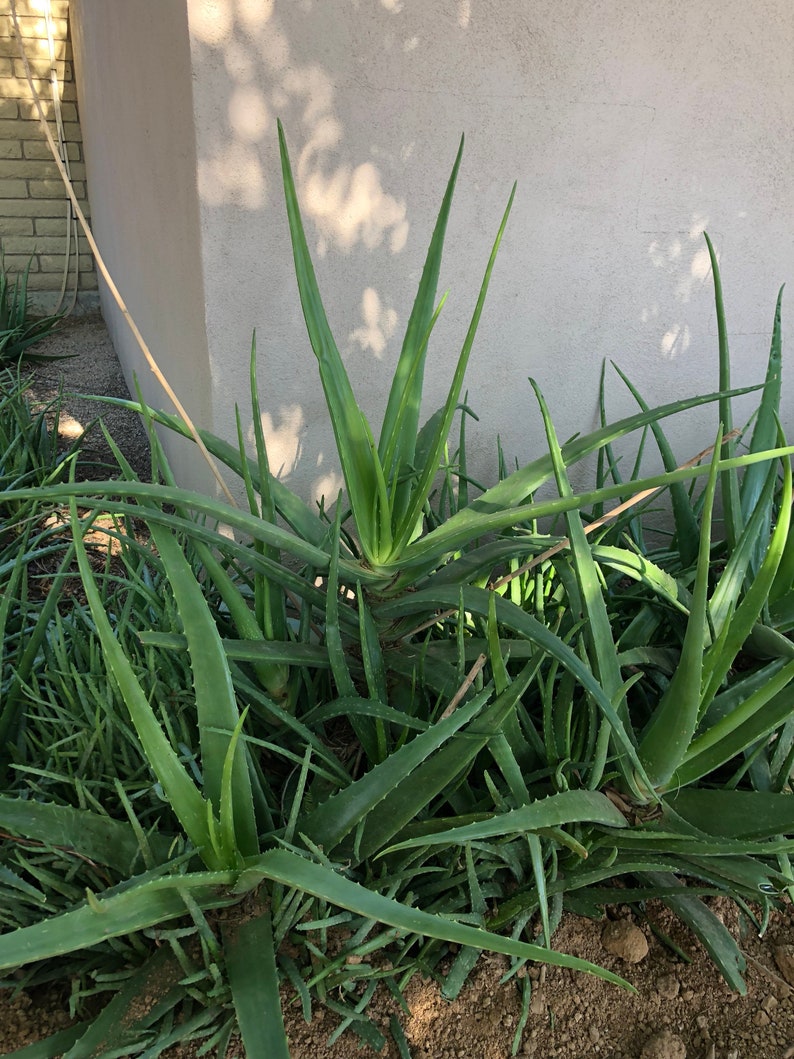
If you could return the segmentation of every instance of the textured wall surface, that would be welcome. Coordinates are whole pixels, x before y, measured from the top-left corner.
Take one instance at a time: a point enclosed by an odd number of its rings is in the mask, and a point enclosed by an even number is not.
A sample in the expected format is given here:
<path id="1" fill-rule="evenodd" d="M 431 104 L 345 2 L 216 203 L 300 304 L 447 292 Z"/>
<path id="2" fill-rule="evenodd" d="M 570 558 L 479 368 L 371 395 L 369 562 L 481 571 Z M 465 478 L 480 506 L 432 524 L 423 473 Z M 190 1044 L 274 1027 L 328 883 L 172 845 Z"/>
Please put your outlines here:
<path id="1" fill-rule="evenodd" d="M 528 460 L 545 444 L 527 375 L 538 379 L 563 437 L 595 425 L 600 366 L 614 358 L 653 403 L 716 389 L 716 334 L 709 263 L 702 234 L 707 228 L 721 256 L 737 386 L 762 379 L 778 285 L 793 278 L 794 9 L 788 0 L 727 0 L 718 11 L 708 3 L 525 0 L 187 0 L 186 8 L 142 2 L 124 7 L 151 12 L 149 47 L 159 57 L 179 39 L 179 61 L 135 76 L 135 100 L 88 122 L 92 65 L 123 66 L 127 34 L 105 24 L 101 58 L 96 48 L 103 4 L 80 0 L 86 43 L 85 129 L 94 211 L 98 213 L 93 145 L 129 144 L 112 192 L 116 209 L 136 188 L 130 177 L 176 152 L 153 131 L 166 126 L 174 84 L 192 90 L 192 159 L 180 162 L 179 194 L 147 194 L 138 201 L 152 222 L 151 287 L 175 286 L 171 312 L 184 325 L 201 315 L 207 339 L 185 355 L 209 361 L 213 429 L 233 437 L 235 401 L 245 406 L 250 335 L 257 328 L 262 402 L 274 466 L 308 495 L 335 494 L 340 480 L 313 356 L 306 340 L 292 270 L 278 164 L 275 118 L 285 123 L 311 248 L 332 326 L 365 410 L 378 425 L 436 212 L 462 131 L 467 139 L 440 286 L 452 291 L 431 343 L 427 373 L 427 414 L 442 402 L 512 180 L 519 188 L 468 373 L 469 402 L 481 419 L 471 432 L 473 468 L 485 480 L 496 475 L 496 432 L 509 458 Z M 716 412 L 691 417 L 670 430 L 682 462 L 714 440 Z M 148 259 L 110 212 L 101 227 L 123 261 Z M 166 236 L 172 225 L 195 225 L 196 258 L 169 255 Z M 619 379 L 610 378 L 608 408 L 615 416 L 633 407 Z M 790 422 L 794 395 L 789 389 L 785 411 Z"/>
<path id="2" fill-rule="evenodd" d="M 72 0 L 74 49 L 87 162 L 89 166 L 94 233 L 107 266 L 150 348 L 188 411 L 202 425 L 211 425 L 213 397 L 204 316 L 204 297 L 196 183 L 196 162 L 192 106 L 190 57 L 184 4 L 151 0 L 109 4 L 104 0 Z M 103 311 L 130 386 L 137 376 L 147 402 L 172 410 L 143 358 L 123 318 L 100 281 Z M 207 487 L 210 480 L 192 445 L 169 436 L 169 452 L 175 472 L 185 485 Z"/>
<path id="3" fill-rule="evenodd" d="M 76 281 L 81 302 L 95 305 L 97 282 L 93 261 L 86 240 L 67 219 L 68 201 L 39 120 L 9 12 L 0 13 L 0 240 L 5 253 L 5 265 L 11 271 L 22 271 L 31 261 L 28 287 L 33 304 L 52 309 L 60 293 L 68 254 L 67 304 L 71 301 Z M 51 72 L 54 67 L 61 117 L 64 148 L 78 197 L 87 212 L 85 173 L 68 27 L 68 0 L 16 0 L 20 28 L 35 87 L 57 143 L 58 139 Z M 50 7 L 53 47 L 51 56 L 45 12 Z"/>

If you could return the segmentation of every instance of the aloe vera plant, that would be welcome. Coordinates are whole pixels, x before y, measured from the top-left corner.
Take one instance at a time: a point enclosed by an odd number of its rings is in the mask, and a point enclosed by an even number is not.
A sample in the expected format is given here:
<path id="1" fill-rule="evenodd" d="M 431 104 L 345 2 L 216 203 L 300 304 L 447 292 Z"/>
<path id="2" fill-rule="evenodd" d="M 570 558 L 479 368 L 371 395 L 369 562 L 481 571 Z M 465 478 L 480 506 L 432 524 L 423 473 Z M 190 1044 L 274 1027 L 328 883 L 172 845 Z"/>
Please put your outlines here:
<path id="1" fill-rule="evenodd" d="M 15 741 L 3 744 L 12 775 L 27 778 L 0 798 L 0 827 L 41 845 L 14 851 L 21 864 L 0 941 L 0 967 L 26 966 L 33 982 L 46 960 L 93 969 L 123 954 L 126 978 L 98 1020 L 48 1045 L 75 1058 L 145 1045 L 155 1055 L 181 1034 L 222 1050 L 236 1026 L 250 1055 L 288 1056 L 279 1003 L 279 982 L 290 982 L 308 1019 L 319 1001 L 376 1049 L 385 1043 L 380 1030 L 363 1018 L 358 987 L 365 979 L 364 1003 L 382 978 L 399 998 L 415 970 L 436 972 L 453 945 L 458 947 L 444 982 L 445 996 L 456 996 L 484 947 L 521 962 L 535 959 L 617 978 L 551 947 L 564 907 L 594 914 L 613 898 L 607 882 L 622 876 L 621 900 L 660 896 L 697 932 L 733 987 L 742 989 L 742 954 L 699 897 L 714 891 L 767 905 L 791 883 L 788 777 L 794 757 L 790 715 L 790 451 L 777 421 L 780 338 L 778 311 L 767 379 L 748 453 L 730 447 L 731 392 L 720 283 L 720 389 L 650 410 L 637 393 L 638 412 L 560 445 L 539 384 L 534 385 L 549 452 L 480 491 L 466 476 L 464 410 L 453 456 L 449 438 L 510 203 L 502 219 L 443 408 L 419 427 L 422 385 L 431 343 L 444 235 L 462 155 L 458 152 L 434 230 L 377 442 L 358 405 L 328 325 L 307 247 L 283 131 L 279 131 L 287 209 L 303 312 L 337 439 L 347 493 L 331 511 L 313 512 L 270 472 L 252 363 L 253 452 L 203 432 L 205 446 L 243 482 L 247 511 L 177 487 L 153 427 L 191 433 L 178 419 L 134 402 L 152 428 L 153 481 L 139 482 L 118 451 L 122 480 L 8 487 L 2 503 L 68 505 L 73 536 L 61 576 L 77 564 L 84 597 L 64 616 L 56 607 L 38 629 L 35 658 L 14 707 Z M 662 429 L 667 416 L 711 404 L 717 415 L 704 459 L 678 466 Z M 650 430 L 666 470 L 621 481 L 612 447 Z M 671 490 L 675 547 L 652 551 L 636 496 Z M 112 511 L 124 572 L 98 563 L 90 548 L 98 514 Z M 132 1025 L 129 1014 L 154 974 L 170 982 L 165 1001 Z M 722 489 L 744 512 L 723 542 L 714 531 L 714 500 Z M 33 885 L 44 870 L 81 881 L 62 885 L 54 916 Z M 570 468 L 590 455 L 600 460 L 593 489 L 577 496 L 570 485 Z M 56 740 L 45 769 L 34 762 L 75 714 L 87 719 L 73 739 Z M 124 536 L 124 520 L 135 516 L 149 524 L 152 549 Z M 89 763 L 98 746 L 107 765 L 78 782 L 72 754 Z M 24 550 L 0 570 L 16 586 L 28 573 Z M 154 928 L 169 950 L 155 953 L 144 939 Z M 557 520 L 566 536 L 548 536 L 542 519 Z M 342 946 L 329 946 L 329 930 L 345 929 Z M 88 862 L 68 861 L 79 839 Z M 550 483 L 558 497 L 534 499 Z M 736 673 L 739 653 L 755 660 Z"/>

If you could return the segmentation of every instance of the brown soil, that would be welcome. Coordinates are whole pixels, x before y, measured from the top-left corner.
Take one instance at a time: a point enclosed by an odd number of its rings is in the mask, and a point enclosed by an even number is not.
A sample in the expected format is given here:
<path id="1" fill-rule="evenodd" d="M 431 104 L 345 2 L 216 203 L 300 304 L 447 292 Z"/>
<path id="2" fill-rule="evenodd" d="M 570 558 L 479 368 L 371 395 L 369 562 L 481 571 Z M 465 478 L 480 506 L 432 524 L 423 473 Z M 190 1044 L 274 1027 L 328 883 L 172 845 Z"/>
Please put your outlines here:
<path id="1" fill-rule="evenodd" d="M 509 964 L 501 957 L 484 954 L 459 999 L 452 1004 L 442 999 L 438 983 L 416 977 L 405 990 L 410 1013 L 398 1014 L 414 1059 L 508 1059 L 512 1054 L 533 1059 L 790 1059 L 794 1056 L 794 990 L 782 974 L 794 979 L 794 914 L 789 910 L 774 915 L 763 940 L 745 923 L 744 930 L 727 902 L 719 906 L 741 939 L 748 962 L 746 998 L 730 992 L 704 952 L 664 909 L 650 907 L 647 922 L 639 924 L 648 944 L 648 954 L 634 964 L 609 953 L 602 943 L 604 924 L 569 915 L 555 937 L 555 947 L 595 961 L 625 977 L 638 991 L 634 995 L 593 977 L 534 965 L 527 969 L 534 993 L 529 1017 L 514 1054 L 513 1045 L 521 1013 L 520 982 L 499 983 Z M 348 1030 L 330 1047 L 328 1042 L 338 1025 L 338 1016 L 317 1006 L 310 1024 L 305 1022 L 291 994 L 283 994 L 292 1059 L 375 1059 L 400 1059 L 398 1048 L 390 1043 L 380 1054 L 360 1045 L 359 1038 Z M 0 1055 L 47 1036 L 68 1024 L 65 999 L 54 994 L 0 994 Z M 385 992 L 374 1000 L 368 1012 L 380 1023 L 387 1038 L 389 1018 L 398 1011 L 395 1001 Z M 683 961 L 657 939 L 650 924 L 690 954 L 691 964 Z M 168 1051 L 169 1059 L 195 1059 L 197 1045 Z M 227 1053 L 228 1059 L 243 1059 L 242 1047 L 233 1040 Z M 615 909 L 615 918 L 629 918 L 627 909 Z"/>

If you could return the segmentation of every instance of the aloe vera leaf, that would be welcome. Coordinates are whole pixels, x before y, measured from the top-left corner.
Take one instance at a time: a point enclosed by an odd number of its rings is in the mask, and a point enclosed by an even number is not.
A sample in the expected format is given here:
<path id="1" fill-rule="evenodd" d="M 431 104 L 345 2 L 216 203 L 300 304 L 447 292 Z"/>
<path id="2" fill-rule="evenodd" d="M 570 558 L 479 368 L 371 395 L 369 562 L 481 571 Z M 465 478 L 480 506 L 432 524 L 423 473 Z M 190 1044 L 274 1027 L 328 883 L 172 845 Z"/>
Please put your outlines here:
<path id="1" fill-rule="evenodd" d="M 714 286 L 715 308 L 718 332 L 719 377 L 720 398 L 719 403 L 719 417 L 726 435 L 733 431 L 733 420 L 730 390 L 730 356 L 721 277 L 717 256 L 708 234 L 703 232 L 710 259 Z M 721 474 L 721 486 L 726 538 L 730 551 L 734 547 L 741 533 L 741 504 L 738 475 L 734 469 L 725 466 Z M 724 442 L 719 455 L 724 461 L 734 455 L 735 441 Z"/>
<path id="2" fill-rule="evenodd" d="M 764 526 L 768 521 L 768 513 L 763 502 L 752 511 L 736 544 L 730 553 L 712 594 L 709 606 L 709 614 L 716 638 L 724 633 L 726 624 L 732 621 L 734 611 L 750 574 L 758 571 L 752 568 L 752 561 L 761 537 L 768 542 L 769 536 L 768 529 L 764 533 Z M 777 467 L 773 464 L 767 468 L 762 497 L 771 500 L 777 483 Z"/>
<path id="3" fill-rule="evenodd" d="M 235 924 L 225 925 L 223 932 L 225 961 L 234 1005 L 246 1055 L 251 1059 L 289 1059 L 290 1054 L 282 1014 L 279 993 L 279 983 L 269 908 L 265 908 L 258 915 Z"/>
<path id="4" fill-rule="evenodd" d="M 462 137 L 435 224 L 414 303 L 407 325 L 401 351 L 393 377 L 382 425 L 379 446 L 379 458 L 390 480 L 401 467 L 413 465 L 416 441 L 418 433 L 428 332 L 435 314 L 435 299 L 447 225 L 464 146 Z"/>
<path id="5" fill-rule="evenodd" d="M 605 795 L 595 791 L 578 790 L 561 792 L 535 801 L 530 804 L 498 814 L 489 819 L 424 835 L 396 843 L 383 851 L 383 855 L 399 850 L 430 845 L 454 845 L 529 832 L 535 832 L 543 828 L 560 826 L 576 822 L 596 823 L 615 828 L 626 828 L 626 819 Z"/>
<path id="6" fill-rule="evenodd" d="M 279 121 L 278 130 L 284 188 L 299 292 L 310 342 L 318 362 L 321 380 L 335 436 L 337 449 L 358 534 L 365 556 L 374 566 L 390 555 L 392 545 L 386 483 L 370 428 L 357 402 L 326 317 L 305 236 L 283 129 Z"/>
<path id="7" fill-rule="evenodd" d="M 465 547 L 468 541 L 511 527 L 522 521 L 550 517 L 557 517 L 574 508 L 586 509 L 594 504 L 618 498 L 625 499 L 626 486 L 622 484 L 554 500 L 532 502 L 483 510 L 479 505 L 484 497 L 479 497 L 444 523 L 407 547 L 395 569 L 396 576 L 390 586 L 390 591 L 402 588 L 406 582 L 398 571 L 410 572 L 411 580 L 416 581 L 418 571 L 431 571 L 447 556 Z M 631 482 L 632 493 L 669 487 L 674 482 L 691 480 L 708 475 L 710 465 L 678 469 Z M 756 454 L 750 453 L 721 462 L 721 466 L 736 470 L 753 464 L 792 455 L 794 446 L 787 446 Z"/>
<path id="8" fill-rule="evenodd" d="M 678 413 L 719 401 L 724 395 L 722 390 L 714 393 L 676 401 L 653 408 L 649 412 L 640 411 L 588 434 L 578 436 L 561 446 L 565 465 L 569 467 L 596 452 L 602 447 L 654 422 Z M 552 477 L 553 471 L 550 455 L 543 455 L 518 469 L 474 500 L 466 510 L 489 512 L 518 504 Z M 627 488 L 626 483 L 619 482 L 605 493 L 606 497 L 624 495 Z M 759 385 L 729 391 L 728 396 L 739 396 L 761 389 Z M 631 482 L 632 493 L 637 483 Z M 683 474 L 680 480 L 687 480 L 687 475 Z M 457 517 L 462 518 L 463 511 Z"/>
<path id="9" fill-rule="evenodd" d="M 537 663 L 530 662 L 516 677 L 510 686 L 493 700 L 468 727 L 442 747 L 430 758 L 422 762 L 412 775 L 399 783 L 384 799 L 377 814 L 371 813 L 364 822 L 361 836 L 357 837 L 356 850 L 357 857 L 366 860 L 387 845 L 402 828 L 416 818 L 432 800 L 469 769 L 476 756 L 494 737 L 502 732 L 509 719 L 515 712 L 518 701 L 537 672 Z"/>
<path id="10" fill-rule="evenodd" d="M 683 884 L 669 873 L 657 872 L 648 872 L 644 875 L 655 885 L 668 887 L 677 886 L 682 890 L 682 896 L 662 898 L 663 902 L 691 929 L 703 944 L 731 988 L 743 995 L 748 992 L 742 975 L 746 969 L 746 961 L 735 940 L 720 919 L 698 898 L 686 895 Z"/>
<path id="11" fill-rule="evenodd" d="M 188 643 L 201 747 L 201 761 L 205 794 L 217 814 L 221 806 L 222 778 L 229 743 L 240 719 L 235 693 L 228 664 L 218 631 L 200 586 L 182 550 L 171 533 L 152 523 L 150 531 L 169 580 Z M 253 856 L 259 849 L 249 773 L 246 761 L 247 752 L 241 747 L 232 769 L 232 790 L 237 846 L 243 856 Z"/>
<path id="12" fill-rule="evenodd" d="M 764 839 L 794 833 L 794 799 L 777 793 L 750 791 L 688 788 L 666 795 L 663 801 L 690 824 L 707 834 L 714 834 L 733 839 Z"/>
<path id="13" fill-rule="evenodd" d="M 70 1047 L 75 1044 L 91 1025 L 91 1021 L 87 1021 L 58 1032 L 43 1040 L 4 1055 L 2 1059 L 61 1059 Z"/>
<path id="14" fill-rule="evenodd" d="M 263 640 L 230 640 L 222 639 L 221 643 L 228 658 L 239 661 L 246 661 L 255 665 L 261 662 L 272 664 L 281 663 L 288 666 L 302 666 L 325 669 L 330 667 L 327 651 L 323 647 L 299 642 L 275 643 Z M 187 650 L 187 638 L 179 634 L 155 632 L 139 632 L 138 638 L 142 644 L 177 650 Z"/>
<path id="15" fill-rule="evenodd" d="M 85 549 L 75 499 L 70 499 L 70 512 L 77 559 L 83 586 L 108 666 L 119 688 L 149 763 L 160 782 L 176 815 L 189 838 L 207 860 L 208 866 L 219 867 L 211 850 L 205 802 L 168 741 L 121 645 L 114 634 L 103 605 Z"/>
<path id="16" fill-rule="evenodd" d="M 692 595 L 669 573 L 646 557 L 624 548 L 593 543 L 590 547 L 593 557 L 599 564 L 610 568 L 644 585 L 680 612 L 688 615 Z"/>
<path id="17" fill-rule="evenodd" d="M 708 682 L 702 694 L 701 713 L 715 695 L 741 647 L 750 633 L 767 603 L 770 590 L 787 542 L 791 518 L 792 492 L 792 473 L 789 459 L 783 462 L 783 484 L 778 521 L 756 576 L 732 616 L 723 636 L 718 639 L 710 650 L 704 664 L 704 673 L 708 675 Z"/>
<path id="18" fill-rule="evenodd" d="M 754 745 L 758 740 L 767 736 L 787 720 L 794 706 L 794 687 L 790 684 L 794 676 L 791 662 L 784 670 L 744 701 L 734 715 L 729 715 L 714 724 L 704 733 L 692 741 L 674 774 L 674 783 L 685 785 L 710 773 Z"/>
<path id="19" fill-rule="evenodd" d="M 666 785 L 685 755 L 697 725 L 701 701 L 701 678 L 708 625 L 707 613 L 710 563 L 711 524 L 716 486 L 721 463 L 719 453 L 720 431 L 718 435 L 705 492 L 693 600 L 682 647 L 680 662 L 671 681 L 640 738 L 639 756 L 655 788 Z"/>
<path id="20" fill-rule="evenodd" d="M 619 753 L 637 772 L 640 779 L 644 779 L 644 771 L 632 741 L 609 698 L 591 670 L 561 638 L 520 607 L 500 597 L 495 597 L 497 622 L 535 644 L 539 649 L 560 662 L 592 697 L 611 726 Z M 374 611 L 376 620 L 392 620 L 413 613 L 425 615 L 436 610 L 458 606 L 458 591 L 450 586 L 431 590 L 419 590 L 401 598 L 382 603 Z M 470 586 L 465 589 L 464 602 L 467 611 L 486 617 L 494 594 L 482 589 Z"/>
<path id="21" fill-rule="evenodd" d="M 324 525 L 303 501 L 277 478 L 270 477 L 269 486 L 275 508 L 290 528 L 304 541 L 321 548 L 327 531 Z M 238 448 L 208 430 L 199 429 L 198 434 L 210 453 L 242 478 L 244 474 L 243 461 L 247 464 L 249 474 L 254 488 L 262 494 L 267 487 L 262 481 L 258 462 L 250 457 L 243 457 Z M 192 441 L 190 429 L 176 416 L 148 406 L 143 402 L 130 399 L 89 395 L 79 395 L 82 399 L 95 401 L 144 414 L 144 409 L 150 420 Z"/>
<path id="22" fill-rule="evenodd" d="M 335 795 L 330 797 L 298 822 L 297 830 L 329 852 L 350 833 L 357 824 L 375 810 L 400 783 L 408 779 L 419 765 L 482 709 L 490 694 L 491 689 L 487 689 L 470 702 L 461 706 L 449 717 L 436 723 L 429 729 L 401 747 L 363 776 Z"/>
<path id="23" fill-rule="evenodd" d="M 266 637 L 262 627 L 237 586 L 212 551 L 204 542 L 194 541 L 193 545 L 211 582 L 221 595 L 239 637 L 256 645 L 267 643 L 274 636 Z M 253 663 L 257 676 L 265 688 L 278 704 L 286 698 L 290 667 L 278 662 L 269 662 L 261 654 Z M 273 615 L 268 615 L 268 626 L 272 633 L 274 626 L 282 623 L 271 620 Z M 279 639 L 284 639 L 283 631 Z"/>
<path id="24" fill-rule="evenodd" d="M 670 493 L 676 536 L 676 541 L 682 566 L 686 568 L 694 561 L 697 553 L 698 525 L 686 489 L 682 483 L 674 483 L 670 489 Z M 649 424 L 658 448 L 665 470 L 671 471 L 677 468 L 677 462 L 659 420 L 652 420 Z M 616 364 L 615 369 L 643 411 L 649 411 L 649 407 L 628 378 Z"/>
<path id="25" fill-rule="evenodd" d="M 781 319 L 783 287 L 781 287 L 777 299 L 773 325 L 773 329 L 764 387 L 750 445 L 750 451 L 757 452 L 773 447 L 777 440 L 782 381 L 782 346 Z M 760 464 L 747 469 L 740 486 L 740 493 L 742 516 L 745 521 L 749 518 L 759 502 L 765 479 L 764 469 Z M 767 511 L 767 518 L 771 518 L 771 511 Z"/>
<path id="26" fill-rule="evenodd" d="M 578 509 L 566 512 L 566 524 L 572 562 L 578 585 L 580 601 L 586 618 L 585 635 L 592 652 L 592 667 L 611 703 L 616 706 L 616 712 L 624 725 L 628 725 L 628 713 L 625 700 L 617 698 L 623 682 L 616 656 L 616 649 L 601 587 L 597 566 L 591 552 Z M 568 498 L 573 494 L 556 434 L 547 405 L 535 380 L 530 380 L 539 404 L 558 491 L 561 497 Z M 589 788 L 594 789 L 600 786 L 609 746 L 610 727 L 602 723 L 587 781 Z"/>
<path id="27" fill-rule="evenodd" d="M 353 697 L 343 697 L 315 708 L 302 716 L 303 720 L 314 728 L 333 718 L 359 713 L 403 728 L 419 731 L 428 731 L 430 723 L 418 717 L 413 717 L 400 710 L 389 706 L 379 699 L 365 699 L 355 696 Z"/>
<path id="28" fill-rule="evenodd" d="M 535 945 L 514 940 L 434 914 L 421 911 L 369 890 L 322 865 L 314 863 L 286 850 L 271 850 L 257 858 L 251 867 L 251 872 L 318 897 L 332 904 L 409 934 L 416 934 L 476 948 L 588 972 L 631 990 L 631 986 L 618 976 L 584 960 Z"/>
<path id="29" fill-rule="evenodd" d="M 447 440 L 462 388 L 466 369 L 483 309 L 493 269 L 517 188 L 514 184 L 491 252 L 470 324 L 458 360 L 451 385 L 433 443 L 430 447 L 424 466 L 418 468 L 419 478 L 412 491 L 411 499 L 406 512 L 395 528 L 393 550 L 398 557 L 412 538 L 416 523 L 421 514 L 438 470 L 439 462 Z"/>
<path id="30" fill-rule="evenodd" d="M 185 973 L 170 949 L 164 945 L 128 978 L 76 1042 L 63 1055 L 63 1059 L 91 1059 L 96 1056 L 112 1054 L 117 1047 L 133 1042 L 137 1024 L 147 1013 L 147 1009 L 173 990 L 179 989 L 179 984 Z"/>
<path id="31" fill-rule="evenodd" d="M 37 802 L 31 800 L 0 796 L 0 827 L 36 841 L 77 850 L 80 854 L 120 872 L 129 872 L 140 853 L 139 842 L 129 824 L 117 821 L 89 810 L 78 809 L 68 806 Z M 157 863 L 165 863 L 172 839 L 168 836 L 150 835 L 148 839 Z"/>
<path id="32" fill-rule="evenodd" d="M 238 899 L 230 896 L 230 889 L 236 878 L 236 873 L 222 871 L 197 873 L 147 880 L 110 896 L 92 896 L 90 902 L 80 907 L 15 930 L 0 936 L 0 968 L 11 968 L 90 947 L 108 939 L 151 927 L 186 914 L 186 907 L 179 890 L 189 891 L 202 908 L 222 907 Z"/>

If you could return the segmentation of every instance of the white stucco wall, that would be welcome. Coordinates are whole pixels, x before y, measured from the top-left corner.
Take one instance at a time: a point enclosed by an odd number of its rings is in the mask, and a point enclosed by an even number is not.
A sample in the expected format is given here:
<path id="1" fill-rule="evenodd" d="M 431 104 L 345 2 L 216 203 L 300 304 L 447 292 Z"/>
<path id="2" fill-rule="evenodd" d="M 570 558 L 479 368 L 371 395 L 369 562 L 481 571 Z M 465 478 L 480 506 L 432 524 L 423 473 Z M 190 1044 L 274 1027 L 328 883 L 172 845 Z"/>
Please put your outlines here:
<path id="1" fill-rule="evenodd" d="M 517 179 L 518 193 L 468 374 L 469 399 L 481 422 L 471 433 L 474 470 L 485 479 L 495 476 L 497 431 L 509 456 L 525 461 L 544 444 L 527 375 L 538 378 L 563 437 L 594 426 L 599 372 L 604 357 L 617 360 L 652 404 L 716 388 L 716 333 L 710 275 L 702 231 L 706 227 L 720 251 L 737 385 L 761 380 L 778 285 L 793 278 L 794 9 L 788 0 L 729 0 L 719 5 L 688 1 L 569 0 L 187 0 L 187 5 L 140 0 L 124 5 L 80 0 L 85 135 L 91 200 L 99 234 L 137 294 L 131 301 L 157 346 L 167 348 L 173 376 L 216 432 L 234 436 L 233 402 L 246 403 L 250 333 L 257 328 L 261 395 L 274 466 L 307 495 L 337 491 L 338 471 L 314 360 L 303 327 L 293 274 L 278 163 L 275 118 L 284 121 L 327 312 L 362 403 L 377 427 L 441 195 L 462 131 L 468 137 L 440 284 L 452 292 L 430 347 L 427 412 L 441 404 L 510 186 Z M 671 432 L 679 456 L 684 460 L 714 440 L 715 413 L 695 416 Z M 616 414 L 633 407 L 614 379 L 610 407 Z M 162 194 L 172 163 L 179 168 L 181 193 Z M 192 75 L 193 145 L 188 144 L 187 108 Z M 124 91 L 109 88 L 98 68 L 115 80 L 121 67 Z M 785 412 L 791 434 L 794 390 L 788 388 Z M 173 233 L 190 251 L 174 252 Z M 195 156 L 198 198 L 190 179 Z"/>

